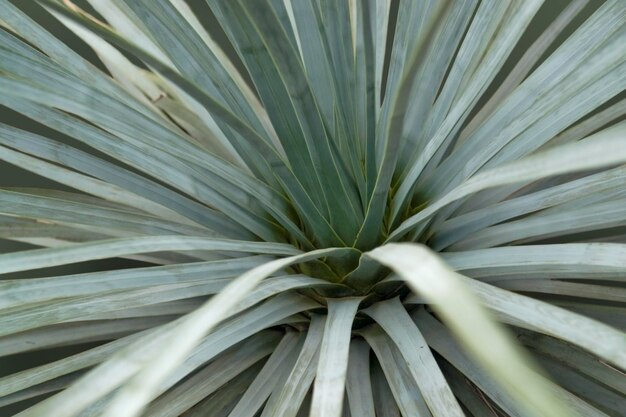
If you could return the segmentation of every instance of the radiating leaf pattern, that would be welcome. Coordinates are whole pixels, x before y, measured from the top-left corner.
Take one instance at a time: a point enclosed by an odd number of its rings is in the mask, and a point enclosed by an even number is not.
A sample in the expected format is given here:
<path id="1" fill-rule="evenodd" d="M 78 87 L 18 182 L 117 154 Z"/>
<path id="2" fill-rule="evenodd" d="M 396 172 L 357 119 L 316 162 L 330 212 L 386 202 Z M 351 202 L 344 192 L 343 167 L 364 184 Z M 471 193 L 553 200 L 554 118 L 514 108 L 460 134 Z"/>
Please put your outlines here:
<path id="1" fill-rule="evenodd" d="M 0 372 L 0 415 L 72 417 L 219 417 L 513 417 L 626 416 L 626 64 L 626 2 L 619 0 L 227 0 L 0 0 L 0 104 L 28 122 L 1 117 L 0 160 L 52 181 L 57 186 L 23 187 L 3 178 L 0 191 L 0 238 L 24 245 L 24 249 L 0 254 L 0 359 L 18 370 Z M 70 274 L 65 267 L 86 262 L 97 270 Z M 101 262 L 115 258 L 130 260 L 122 270 Z"/>

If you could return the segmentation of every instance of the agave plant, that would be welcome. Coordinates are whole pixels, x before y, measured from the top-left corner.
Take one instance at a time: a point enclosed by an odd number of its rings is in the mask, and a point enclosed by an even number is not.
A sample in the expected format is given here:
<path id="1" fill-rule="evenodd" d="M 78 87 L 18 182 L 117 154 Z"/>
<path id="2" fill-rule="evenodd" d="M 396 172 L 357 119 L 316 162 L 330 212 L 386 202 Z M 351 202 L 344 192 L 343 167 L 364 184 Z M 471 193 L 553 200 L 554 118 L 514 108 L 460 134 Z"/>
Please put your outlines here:
<path id="1" fill-rule="evenodd" d="M 7 188 L 0 190 L 0 237 L 40 247 L 0 254 L 0 347 L 1 355 L 15 362 L 64 346 L 53 360 L 40 359 L 0 379 L 0 407 L 0 413 L 31 417 L 106 416 L 351 417 L 626 416 L 626 127 L 626 2 L 574 0 L 550 15 L 539 0 L 375 0 L 89 0 L 76 4 L 66 0 L 0 1 L 0 104 L 26 117 L 32 125 L 0 123 L 0 159 L 65 186 L 57 189 Z M 59 271 L 62 265 L 113 258 L 140 260 L 124 269 L 107 268 L 71 275 Z M 90 60 L 56 36 L 60 23 L 96 53 Z M 35 9 L 55 17 L 44 21 L 32 14 Z"/>

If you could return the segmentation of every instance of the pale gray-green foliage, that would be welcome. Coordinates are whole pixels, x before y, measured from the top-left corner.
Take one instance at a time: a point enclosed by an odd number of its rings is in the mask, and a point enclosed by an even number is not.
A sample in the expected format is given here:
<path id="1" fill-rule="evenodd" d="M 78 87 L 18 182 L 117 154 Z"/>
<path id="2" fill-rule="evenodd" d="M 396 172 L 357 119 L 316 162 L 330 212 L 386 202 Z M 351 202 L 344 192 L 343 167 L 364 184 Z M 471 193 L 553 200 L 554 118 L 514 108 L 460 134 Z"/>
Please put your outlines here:
<path id="1" fill-rule="evenodd" d="M 0 255 L 0 357 L 58 348 L 77 348 L 76 352 L 0 378 L 0 415 L 16 409 L 22 417 L 74 416 L 371 417 L 505 416 L 510 417 L 626 416 L 626 121 L 626 2 L 572 0 L 538 30 L 535 26 L 545 12 L 543 0 L 84 0 L 79 7 L 67 0 L 0 0 L 0 104 L 46 126 L 37 132 L 0 122 L 0 160 L 63 185 L 65 190 L 7 187 L 0 190 L 0 238 L 40 247 Z M 89 62 L 24 11 L 40 7 L 91 48 L 100 62 Z M 149 266 L 63 275 L 55 267 L 116 257 L 145 261 Z M 229 41 L 215 41 L 218 31 L 204 24 L 210 10 Z M 519 42 L 534 30 L 534 42 Z"/>

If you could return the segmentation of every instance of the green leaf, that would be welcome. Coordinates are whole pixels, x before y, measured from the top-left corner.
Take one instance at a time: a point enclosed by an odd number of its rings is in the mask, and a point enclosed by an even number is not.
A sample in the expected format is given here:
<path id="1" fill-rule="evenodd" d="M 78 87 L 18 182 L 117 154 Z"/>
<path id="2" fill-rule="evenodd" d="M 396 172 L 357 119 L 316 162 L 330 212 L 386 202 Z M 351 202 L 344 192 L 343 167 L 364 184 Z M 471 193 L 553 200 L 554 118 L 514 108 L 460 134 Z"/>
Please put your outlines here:
<path id="1" fill-rule="evenodd" d="M 41 396 L 47 394 L 64 389 L 76 379 L 75 375 L 61 377 L 53 381 L 46 382 L 35 387 L 29 388 L 18 393 L 11 394 L 0 398 L 0 407 L 3 407 Z"/>
<path id="2" fill-rule="evenodd" d="M 559 280 L 539 279 L 516 279 L 495 283 L 497 287 L 516 292 L 526 292 L 538 294 L 547 294 L 562 295 L 570 297 L 585 298 L 606 301 L 626 302 L 626 290 L 615 286 L 600 285 L 565 282 Z"/>
<path id="3" fill-rule="evenodd" d="M 361 164 L 359 159 L 360 151 L 358 137 L 354 120 L 349 120 L 353 115 L 355 105 L 348 80 L 354 70 L 352 63 L 351 36 L 347 11 L 348 6 L 334 2 L 325 2 L 323 6 L 324 10 L 311 2 L 290 2 L 293 18 L 293 25 L 300 38 L 307 41 L 298 43 L 306 76 L 332 143 L 332 149 L 336 149 L 340 170 L 345 165 L 341 173 L 352 178 L 360 192 L 362 202 L 365 183 Z M 359 216 L 362 216 L 361 205 L 357 205 L 359 210 Z M 338 10 L 329 10 L 334 7 Z M 332 29 L 337 25 L 337 30 Z"/>
<path id="4" fill-rule="evenodd" d="M 177 300 L 163 303 L 149 305 L 133 308 L 128 308 L 96 314 L 91 317 L 95 320 L 104 320 L 121 319 L 139 317 L 168 316 L 177 317 L 181 315 L 189 313 L 199 307 L 202 303 L 203 297 L 193 297 L 195 298 Z M 71 321 L 78 321 L 81 319 L 75 319 Z"/>
<path id="5" fill-rule="evenodd" d="M 0 379 L 0 396 L 4 397 L 10 394 L 26 389 L 71 373 L 100 363 L 120 349 L 126 346 L 141 336 L 142 332 L 138 332 L 129 336 L 123 337 L 92 349 L 52 362 L 8 375 Z"/>
<path id="6" fill-rule="evenodd" d="M 232 282 L 232 276 L 228 278 L 211 280 L 200 279 L 168 285 L 158 284 L 142 288 L 119 291 L 106 291 L 87 297 L 64 298 L 58 301 L 40 303 L 32 306 L 22 304 L 16 308 L 4 312 L 4 321 L 5 325 L 0 331 L 0 336 L 67 321 L 83 319 L 93 319 L 102 317 L 102 313 L 118 310 L 130 305 L 140 307 L 203 296 L 218 293 Z M 298 288 L 309 288 L 315 285 L 328 284 L 324 281 L 303 276 L 291 275 L 282 277 L 271 278 L 262 283 L 245 301 L 240 303 L 234 308 L 234 312 L 239 312 L 275 294 Z"/>
<path id="7" fill-rule="evenodd" d="M 18 353 L 57 347 L 69 346 L 84 343 L 106 341 L 126 336 L 129 334 L 163 324 L 171 319 L 171 317 L 144 317 L 125 319 L 90 321 L 80 321 L 56 325 L 24 332 L 6 337 L 0 338 L 0 356 L 6 356 Z"/>
<path id="8" fill-rule="evenodd" d="M 626 123 L 621 123 L 611 128 L 606 129 L 580 142 L 547 150 L 541 153 L 524 158 L 475 175 L 418 213 L 410 217 L 391 233 L 389 239 L 397 239 L 445 206 L 462 198 L 482 190 L 498 186 L 534 180 L 565 173 L 588 170 L 618 164 L 626 161 L 626 138 L 623 134 L 626 130 Z"/>
<path id="9" fill-rule="evenodd" d="M 120 83 L 132 96 L 157 112 L 163 114 L 164 118 L 171 117 L 176 124 L 172 123 L 183 136 L 189 135 L 188 139 L 207 149 L 219 157 L 245 170 L 249 170 L 230 144 L 228 140 L 204 107 L 183 92 L 179 91 L 157 75 L 141 68 L 133 63 L 110 44 L 74 22 L 55 12 L 51 12 L 55 17 L 90 46 L 98 56 L 114 79 Z"/>
<path id="10" fill-rule="evenodd" d="M 505 322 L 557 337 L 576 345 L 582 347 L 608 362 L 617 365 L 621 370 L 626 370 L 626 334 L 600 322 L 541 301 L 503 290 L 491 285 L 474 280 L 468 280 L 468 285 L 486 307 L 493 311 L 499 319 Z"/>
<path id="11" fill-rule="evenodd" d="M 618 167 L 561 184 L 497 203 L 483 208 L 465 213 L 447 220 L 439 225 L 435 234 L 431 239 L 431 246 L 436 250 L 440 250 L 480 230 L 516 217 L 553 207 L 557 208 L 561 205 L 571 202 L 577 202 L 589 195 L 596 194 L 611 196 L 618 191 L 626 176 L 626 167 Z"/>
<path id="12" fill-rule="evenodd" d="M 372 193 L 377 174 L 376 155 L 376 129 L 381 100 L 381 89 L 378 68 L 378 61 L 381 45 L 379 44 L 377 23 L 387 28 L 386 13 L 388 14 L 389 2 L 385 0 L 381 1 L 369 1 L 356 2 L 356 15 L 357 21 L 355 45 L 355 68 L 363 68 L 356 71 L 356 135 L 358 142 L 359 159 L 363 174 L 357 176 L 357 180 L 364 177 L 365 189 L 360 184 L 362 205 L 365 207 Z M 383 55 L 385 45 L 383 44 Z"/>
<path id="13" fill-rule="evenodd" d="M 529 415 L 518 409 L 516 401 L 512 394 L 505 390 L 499 382 L 490 377 L 472 361 L 468 357 L 445 327 L 423 309 L 418 309 L 411 315 L 422 330 L 429 345 L 463 374 L 508 414 L 514 417 L 525 417 Z M 573 394 L 537 374 L 541 388 L 545 390 L 545 394 L 559 399 L 559 402 L 566 404 L 568 410 L 566 415 L 581 417 L 591 416 L 598 417 L 608 417 L 604 413 Z"/>
<path id="14" fill-rule="evenodd" d="M 308 391 L 315 376 L 315 371 L 319 361 L 319 354 L 325 327 L 326 316 L 312 315 L 311 320 L 304 343 L 294 366 L 282 387 L 276 387 L 269 399 L 260 417 L 267 417 L 277 415 L 288 417 L 296 417 L 303 401 Z"/>
<path id="15" fill-rule="evenodd" d="M 373 6 L 372 21 L 370 25 L 374 32 L 375 62 L 375 107 L 376 111 L 375 118 L 377 121 L 383 96 L 382 82 L 383 76 L 383 70 L 387 45 L 388 29 L 390 21 L 391 0 L 381 0 L 374 2 Z"/>
<path id="16" fill-rule="evenodd" d="M 190 226 L 127 210 L 106 208 L 101 204 L 90 204 L 78 203 L 57 198 L 52 198 L 7 190 L 0 189 L 0 213 L 38 220 L 90 227 L 94 226 L 104 229 L 117 230 L 129 235 L 156 235 L 171 234 L 190 235 L 210 237 L 218 237 L 218 235 L 200 227 Z"/>
<path id="17" fill-rule="evenodd" d="M 3 326 L 0 332 L 0 336 L 4 336 L 17 333 L 36 328 L 79 319 L 91 319 L 92 315 L 124 308 L 129 305 L 142 306 L 217 293 L 228 283 L 218 280 L 209 284 L 200 282 L 180 284 L 158 285 L 152 287 L 121 291 L 113 291 L 89 297 L 70 298 L 31 306 L 27 305 L 21 305 L 11 311 L 3 311 Z"/>
<path id="18" fill-rule="evenodd" d="M 232 379 L 270 354 L 275 349 L 280 336 L 279 332 L 272 331 L 258 333 L 223 353 L 202 369 L 163 394 L 146 409 L 146 414 L 157 417 L 178 417 L 206 397 L 210 395 Z"/>
<path id="19" fill-rule="evenodd" d="M 432 10 L 429 14 L 422 13 L 427 3 L 421 2 L 411 3 L 411 12 L 401 15 L 404 23 L 397 25 L 396 29 L 398 33 L 394 38 L 394 52 L 387 82 L 387 91 L 385 97 L 385 102 L 381 111 L 379 124 L 377 128 L 376 149 L 378 173 L 371 197 L 368 203 L 365 218 L 354 243 L 355 248 L 369 249 L 375 245 L 381 234 L 383 220 L 392 178 L 401 149 L 401 137 L 402 121 L 409 98 L 409 93 L 415 80 L 414 70 L 421 61 L 421 53 L 428 39 L 428 34 L 440 15 L 448 7 L 442 2 L 432 2 Z M 427 17 L 427 21 L 422 25 L 418 25 L 419 31 L 419 36 L 413 38 L 409 27 L 415 19 L 420 20 Z"/>
<path id="20" fill-rule="evenodd" d="M 545 385 L 529 358 L 500 326 L 491 317 L 482 306 L 472 291 L 476 286 L 468 286 L 461 277 L 452 272 L 434 253 L 422 246 L 411 244 L 390 244 L 378 248 L 367 255 L 391 268 L 405 280 L 411 289 L 427 299 L 450 327 L 476 360 L 516 399 L 518 407 L 534 415 L 568 416 L 564 406 L 555 396 L 545 390 Z M 489 340 L 489 349 L 485 350 L 485 342 Z"/>
<path id="21" fill-rule="evenodd" d="M 384 375 L 377 375 L 382 380 L 380 384 L 388 384 L 381 396 L 381 400 L 390 403 L 388 413 L 398 415 L 398 408 L 403 417 L 415 416 L 422 417 L 429 417 L 431 414 L 418 386 L 397 346 L 385 332 L 377 324 L 358 331 L 360 332 L 376 354 Z M 393 394 L 395 402 L 386 396 Z M 392 393 L 387 393 L 390 389 Z"/>
<path id="22" fill-rule="evenodd" d="M 58 39 L 19 9 L 9 2 L 1 2 L 0 7 L 0 24 L 14 32 L 19 33 L 21 37 L 42 51 L 46 52 L 47 56 L 56 63 L 57 70 L 65 74 L 70 74 L 95 88 L 102 94 L 114 96 L 118 100 L 158 122 L 164 125 L 164 120 L 151 111 L 147 107 L 131 97 L 128 93 L 92 64 Z M 9 43 L 2 45 L 7 47 Z"/>
<path id="23" fill-rule="evenodd" d="M 620 395 L 596 382 L 579 374 L 579 373 L 557 361 L 539 356 L 538 361 L 550 374 L 555 382 L 565 389 L 592 404 L 599 409 L 610 415 L 618 415 L 623 412 L 624 395 Z"/>
<path id="24" fill-rule="evenodd" d="M 257 88 L 272 119 L 282 141 L 289 139 L 298 143 L 283 145 L 292 166 L 298 166 L 299 180 L 304 184 L 318 182 L 304 186 L 311 195 L 322 197 L 321 207 L 326 207 L 330 224 L 344 242 L 353 236 L 359 225 L 358 221 L 362 216 L 359 200 L 355 187 L 346 176 L 340 175 L 340 162 L 331 144 L 331 139 L 326 130 L 300 60 L 277 19 L 276 14 L 267 2 L 251 2 L 243 1 L 239 8 L 232 2 L 211 2 L 212 7 L 219 7 L 225 22 L 229 23 L 229 31 L 237 28 L 241 33 L 230 33 L 231 38 L 236 43 L 246 40 L 238 46 L 240 54 L 244 51 L 256 58 L 263 57 L 262 73 L 257 73 L 248 65 L 251 76 L 256 79 Z M 241 58 L 247 63 L 249 59 L 244 53 Z M 262 74 L 268 71 L 272 71 L 272 76 Z M 249 43 L 251 39 L 257 39 L 254 45 Z M 277 92 L 271 96 L 267 89 Z M 238 22 L 245 17 L 247 23 Z M 279 107 L 274 111 L 269 110 L 274 106 Z M 297 161 L 307 155 L 304 161 Z M 225 14 L 223 7 L 228 9 Z"/>
<path id="25" fill-rule="evenodd" d="M 217 99 L 219 103 L 245 122 L 263 138 L 266 146 L 275 149 L 260 120 L 242 91 L 230 74 L 227 67 L 220 62 L 219 58 L 179 12 L 175 6 L 168 1 L 160 1 L 147 3 L 133 1 L 124 3 L 132 11 L 148 30 L 148 34 L 154 39 L 159 47 L 166 53 L 181 75 Z M 261 158 L 255 158 L 260 149 L 253 146 L 235 132 L 229 132 L 230 127 L 226 124 L 217 122 L 221 129 L 228 133 L 231 143 L 253 172 L 271 184 L 275 184 L 274 175 Z"/>
<path id="26" fill-rule="evenodd" d="M 435 360 L 418 328 L 414 324 L 398 298 L 377 303 L 365 310 L 387 333 L 397 346 L 407 363 L 410 372 L 433 416 L 433 417 L 452 416 L 464 417 L 464 415 Z"/>
<path id="27" fill-rule="evenodd" d="M 246 66 L 277 133 L 281 141 L 290 165 L 299 167 L 293 172 L 307 191 L 312 194 L 315 205 L 323 215 L 327 216 L 327 208 L 324 204 L 324 192 L 314 163 L 319 160 L 312 153 L 317 152 L 310 142 L 311 138 L 304 136 L 303 126 L 299 124 L 296 109 L 292 103 L 287 86 L 278 75 L 280 74 L 268 49 L 263 43 L 261 34 L 246 14 L 242 5 L 236 2 L 211 1 L 207 2 L 218 19 L 223 24 L 223 28 Z M 282 40 L 287 48 L 293 48 L 267 2 L 263 2 L 263 9 L 276 26 L 275 30 L 280 33 L 277 41 Z"/>
<path id="28" fill-rule="evenodd" d="M 328 299 L 328 316 L 320 349 L 320 356 L 316 374 L 311 407 L 311 415 L 323 417 L 340 417 L 342 411 L 346 377 L 347 373 L 351 331 L 354 318 L 362 298 L 357 298 Z"/>
<path id="29" fill-rule="evenodd" d="M 442 16 L 430 35 L 430 42 L 423 54 L 425 55 L 415 73 L 416 79 L 411 92 L 404 119 L 402 133 L 403 151 L 399 157 L 397 171 L 402 173 L 406 171 L 415 155 L 417 149 L 421 149 L 424 145 L 424 141 L 428 139 L 423 128 L 427 121 L 447 72 L 456 51 L 463 38 L 464 33 L 477 6 L 477 2 L 473 0 L 453 2 Z M 493 10 L 492 18 L 497 17 L 497 10 Z M 404 178 L 403 173 L 397 178 Z"/>
<path id="30" fill-rule="evenodd" d="M 527 154 L 577 120 L 600 105 L 623 89 L 626 84 L 623 68 L 624 64 L 624 34 L 619 32 L 623 15 L 621 1 L 607 1 L 536 70 L 520 86 L 454 153 L 433 172 L 432 179 L 428 185 L 428 194 L 436 195 L 458 184 L 483 167 L 488 168 Z M 538 97 L 536 91 L 542 92 Z"/>
<path id="31" fill-rule="evenodd" d="M 150 236 L 144 237 L 114 239 L 97 241 L 75 246 L 47 249 L 39 249 L 16 252 L 0 255 L 0 274 L 29 270 L 97 259 L 104 259 L 127 254 L 164 251 L 199 250 L 244 252 L 287 255 L 300 252 L 289 245 L 266 243 L 247 242 L 232 240 L 179 236 Z"/>
<path id="32" fill-rule="evenodd" d="M 155 395 L 159 383 L 166 378 L 185 358 L 190 352 L 213 327 L 233 313 L 232 310 L 258 283 L 269 275 L 289 265 L 316 259 L 323 256 L 341 255 L 353 249 L 346 248 L 331 248 L 318 250 L 268 262 L 253 269 L 239 276 L 201 307 L 185 317 L 165 340 L 161 352 L 152 357 L 150 363 L 137 373 L 115 397 L 105 412 L 104 416 L 134 416 L 140 413 L 145 406 Z"/>
<path id="33" fill-rule="evenodd" d="M 211 111 L 214 116 L 222 119 L 240 134 L 249 140 L 253 140 L 261 146 L 263 142 L 255 131 L 196 86 L 174 71 L 168 64 L 164 63 L 104 26 L 100 25 L 78 13 L 68 9 L 51 0 L 40 0 L 52 9 L 79 23 L 111 43 L 124 49 L 141 59 Z M 297 208 L 305 213 L 303 217 L 307 222 L 319 222 L 316 228 L 321 238 L 327 237 L 332 243 L 334 234 L 316 210 L 311 204 L 310 197 L 303 193 L 302 186 L 294 179 L 293 174 L 273 151 L 264 152 L 261 159 L 272 166 L 281 180 L 281 184 L 286 187 L 292 196 Z M 193 158 L 197 164 L 210 172 L 218 169 L 222 171 L 222 175 L 233 168 L 217 159 L 207 164 L 207 160 L 211 155 L 203 151 L 199 152 L 203 157 L 199 157 L 195 151 L 183 152 L 182 149 L 188 148 L 190 144 L 183 144 L 184 146 L 168 147 L 168 151 L 175 155 L 179 155 L 184 159 Z M 246 187 L 248 192 L 266 194 L 267 189 L 260 180 Z M 137 128 L 136 123 L 116 131 L 127 140 L 132 141 L 138 138 L 128 135 L 129 131 Z M 164 135 L 168 136 L 167 130 L 162 128 L 153 130 L 154 137 L 163 137 L 157 144 L 164 145 L 169 141 Z M 251 179 L 236 173 L 232 178 L 241 185 Z M 231 186 L 221 189 L 226 193 L 231 193 L 240 188 Z M 107 120 L 107 127 L 117 124 L 119 119 Z M 224 210 L 225 214 L 232 215 L 238 211 L 231 212 L 235 207 Z M 275 199 L 274 203 L 267 206 L 268 210 L 274 210 L 274 204 L 280 201 Z M 258 220 L 247 224 L 258 227 Z M 285 218 L 284 214 L 275 213 L 280 217 Z M 300 236 L 295 228 L 296 236 Z M 156 143 L 152 141 L 150 147 Z M 93 109 L 87 111 L 92 113 Z"/>
<path id="34" fill-rule="evenodd" d="M 193 223 L 186 217 L 149 199 L 139 196 L 120 187 L 67 169 L 10 149 L 3 147 L 0 159 L 60 183 L 104 199 L 124 204 L 149 213 L 158 217 L 169 218 L 185 224 Z M 0 136 L 4 127 L 0 126 Z M 1 136 L 0 141 L 5 142 Z M 91 158 L 97 162 L 96 158 Z"/>
<path id="35" fill-rule="evenodd" d="M 244 417 L 260 409 L 274 390 L 284 385 L 284 382 L 293 368 L 299 352 L 302 347 L 304 340 L 303 334 L 288 331 L 255 378 L 231 412 L 228 415 L 228 417 Z"/>
<path id="36" fill-rule="evenodd" d="M 589 231 L 616 228 L 626 225 L 626 199 L 620 198 L 619 191 L 609 201 L 576 209 L 557 206 L 552 210 L 546 211 L 528 216 L 522 219 L 492 226 L 477 232 L 451 246 L 450 250 L 457 251 L 468 249 L 478 249 L 498 246 L 512 242 L 523 244 L 544 239 L 569 235 Z"/>
<path id="37" fill-rule="evenodd" d="M 545 356 L 558 360 L 581 373 L 589 376 L 609 387 L 622 394 L 626 394 L 626 379 L 620 377 L 620 371 L 613 367 L 602 362 L 598 363 L 598 358 L 594 355 L 567 343 L 552 337 L 529 331 L 519 329 L 515 329 L 518 334 L 518 339 L 527 346 Z"/>
<path id="38" fill-rule="evenodd" d="M 157 354 L 162 350 L 163 345 L 180 326 L 180 321 L 188 320 L 189 314 L 164 326 L 152 330 L 86 374 L 82 378 L 62 392 L 24 411 L 24 416 L 47 416 L 52 409 L 59 416 L 74 416 L 86 407 L 105 396 L 138 372 Z M 178 368 L 171 385 L 204 363 L 231 346 L 303 309 L 311 309 L 316 305 L 299 296 L 285 294 L 243 314 L 223 325 L 209 336 L 191 352 L 185 363 Z"/>
<path id="39" fill-rule="evenodd" d="M 93 272 L 80 274 L 9 280 L 0 280 L 0 309 L 70 297 L 93 295 L 110 291 L 117 291 L 159 285 L 163 285 L 202 280 L 211 281 L 234 277 L 269 260 L 269 258 L 260 256 L 233 259 L 162 266 Z"/>
<path id="40" fill-rule="evenodd" d="M 488 416 L 493 415 L 497 416 L 497 412 L 493 404 L 483 392 L 470 381 L 460 372 L 446 361 L 441 361 L 440 363 L 446 377 L 459 400 L 470 413 L 471 416 Z"/>
<path id="41" fill-rule="evenodd" d="M 526 50 L 523 56 L 517 61 L 515 66 L 480 110 L 462 130 L 455 146 L 456 147 L 466 139 L 497 107 L 525 79 L 542 56 L 550 46 L 564 30 L 589 2 L 588 0 L 577 0 L 571 2 L 550 24 L 541 34 Z"/>
<path id="42" fill-rule="evenodd" d="M 382 417 L 400 417 L 400 412 L 394 398 L 388 383 L 378 361 L 373 361 L 372 366 L 372 381 L 373 391 L 375 398 L 375 407 L 376 415 Z M 381 330 L 380 333 L 384 334 Z"/>
<path id="43" fill-rule="evenodd" d="M 211 395 L 186 412 L 186 417 L 225 417 L 238 400 L 240 395 L 250 384 L 250 382 L 258 372 L 259 364 L 250 368 L 227 384 L 217 392 Z"/>
<path id="44" fill-rule="evenodd" d="M 495 76 L 526 27 L 540 6 L 542 0 L 510 3 L 495 1 L 482 2 L 478 9 L 465 37 L 446 82 L 431 113 L 431 119 L 424 130 L 428 142 L 416 149 L 410 165 L 410 170 L 405 174 L 392 202 L 392 219 L 396 216 L 404 205 L 415 184 L 426 166 L 444 144 L 450 141 L 454 134 L 459 129 L 470 110 Z M 444 181 L 437 177 L 434 181 Z"/>
<path id="45" fill-rule="evenodd" d="M 462 271 L 474 278 L 489 279 L 494 276 L 499 280 L 526 277 L 539 277 L 543 279 L 557 278 L 578 279 L 590 279 L 599 278 L 612 281 L 623 281 L 626 264 L 626 245 L 610 243 L 572 243 L 564 244 L 517 246 L 485 249 L 473 251 L 449 252 L 441 255 L 454 270 Z"/>
<path id="46" fill-rule="evenodd" d="M 111 128 L 116 125 L 123 125 L 117 133 L 131 142 L 137 142 L 135 138 L 142 137 L 145 142 L 145 133 L 140 133 L 141 121 L 132 126 L 126 124 L 130 118 L 118 113 L 116 119 L 114 110 L 98 109 L 98 105 L 87 104 L 90 96 L 83 91 L 75 91 L 70 102 L 64 97 L 66 93 L 47 91 L 22 80 L 4 78 L 0 77 L 0 89 L 10 95 L 43 102 L 46 106 L 58 107 L 70 112 L 75 112 L 87 119 L 98 123 L 95 119 Z M 265 236 L 267 240 L 279 240 L 275 228 L 257 214 L 250 213 L 255 206 L 250 204 L 250 199 L 243 194 L 239 186 L 226 185 L 223 181 L 215 179 L 211 182 L 211 186 L 201 185 L 200 190 L 204 195 L 202 199 L 206 202 L 221 209 L 224 214 L 228 213 L 229 217 L 238 218 L 240 223 L 256 230 L 256 233 Z M 157 154 L 161 158 L 169 159 L 168 163 L 174 166 L 181 166 L 181 161 L 177 160 L 171 156 L 154 149 Z M 168 135 L 165 129 L 153 126 L 155 138 L 163 134 Z M 224 162 L 219 162 L 216 157 L 212 170 L 226 166 Z M 66 89 L 80 89 L 75 83 L 65 85 Z M 198 156 L 199 150 L 184 153 Z M 242 179 L 241 174 L 235 174 L 238 179 L 231 178 L 237 182 Z M 104 106 L 108 104 L 103 97 L 101 104 Z M 145 148 L 141 152 L 136 146 L 136 151 L 145 154 Z M 168 143 L 166 140 L 151 143 Z M 207 166 L 205 158 L 201 165 Z M 257 191 L 263 187 L 257 184 Z M 227 194 L 228 198 L 224 197 L 221 192 Z M 220 188 L 219 193 L 213 187 Z M 235 204 L 232 199 L 240 201 Z M 180 168 L 185 171 L 190 168 Z M 208 155 L 204 150 L 200 152 Z M 128 135 L 134 135 L 133 139 Z M 251 186 L 249 190 L 255 187 Z"/>
<path id="47" fill-rule="evenodd" d="M 324 41 L 325 30 L 321 18 L 319 9 L 314 2 L 290 1 L 289 3 L 293 17 L 293 29 L 299 40 L 298 45 L 307 78 L 325 124 L 329 127 L 330 131 L 334 131 L 335 117 L 335 107 L 338 100 L 333 73 L 332 63 Z"/>
<path id="48" fill-rule="evenodd" d="M 346 392 L 350 409 L 350 414 L 366 417 L 375 417 L 375 411 L 374 400 L 370 377 L 370 348 L 364 340 L 360 339 L 352 339 L 350 343 L 349 360 L 346 381 Z"/>

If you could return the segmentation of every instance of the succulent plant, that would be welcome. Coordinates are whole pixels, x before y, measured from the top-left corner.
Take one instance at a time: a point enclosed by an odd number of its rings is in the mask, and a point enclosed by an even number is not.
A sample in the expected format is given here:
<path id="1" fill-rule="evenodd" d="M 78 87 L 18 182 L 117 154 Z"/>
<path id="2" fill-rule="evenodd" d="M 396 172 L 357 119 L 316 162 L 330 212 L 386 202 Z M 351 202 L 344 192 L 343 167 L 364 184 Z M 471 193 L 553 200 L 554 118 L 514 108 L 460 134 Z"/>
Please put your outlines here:
<path id="1" fill-rule="evenodd" d="M 273 417 L 504 417 L 626 416 L 626 157 L 626 1 L 571 0 L 550 14 L 539 0 L 135 0 L 0 0 L 0 104 L 29 121 L 0 123 L 0 160 L 53 181 L 57 187 L 0 189 L 0 237 L 39 247 L 0 254 L 0 356 L 17 361 L 21 354 L 65 347 L 54 360 L 41 359 L 0 378 L 0 413 L 31 417 L 107 416 Z M 59 266 L 112 258 L 139 260 L 122 269 L 100 265 L 95 271 L 67 275 Z M 90 48 L 90 56 L 57 35 L 60 28 Z M 33 16 L 33 7 L 57 20 Z"/>

